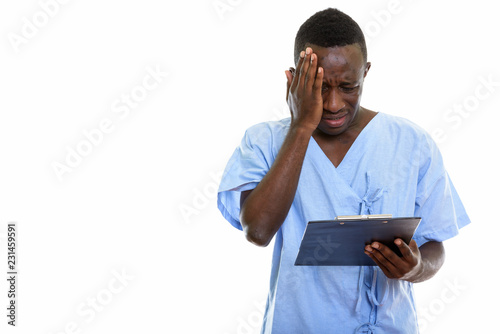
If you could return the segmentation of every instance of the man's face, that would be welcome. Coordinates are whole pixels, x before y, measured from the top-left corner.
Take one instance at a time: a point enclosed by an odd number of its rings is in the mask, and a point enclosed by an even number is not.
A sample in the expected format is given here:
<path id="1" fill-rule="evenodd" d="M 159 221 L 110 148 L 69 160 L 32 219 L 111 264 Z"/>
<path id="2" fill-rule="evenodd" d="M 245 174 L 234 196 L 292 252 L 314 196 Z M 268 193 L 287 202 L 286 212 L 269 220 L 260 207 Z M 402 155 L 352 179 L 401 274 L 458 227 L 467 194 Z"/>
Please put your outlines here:
<path id="1" fill-rule="evenodd" d="M 318 57 L 318 65 L 324 69 L 324 76 L 322 88 L 323 108 L 323 116 L 318 126 L 319 130 L 328 135 L 338 135 L 344 132 L 350 128 L 356 127 L 358 120 L 358 112 L 360 108 L 360 103 L 364 78 L 369 70 L 370 63 L 365 64 L 360 48 L 356 43 L 341 47 L 332 47 L 326 48 L 313 45 L 308 45 Z"/>

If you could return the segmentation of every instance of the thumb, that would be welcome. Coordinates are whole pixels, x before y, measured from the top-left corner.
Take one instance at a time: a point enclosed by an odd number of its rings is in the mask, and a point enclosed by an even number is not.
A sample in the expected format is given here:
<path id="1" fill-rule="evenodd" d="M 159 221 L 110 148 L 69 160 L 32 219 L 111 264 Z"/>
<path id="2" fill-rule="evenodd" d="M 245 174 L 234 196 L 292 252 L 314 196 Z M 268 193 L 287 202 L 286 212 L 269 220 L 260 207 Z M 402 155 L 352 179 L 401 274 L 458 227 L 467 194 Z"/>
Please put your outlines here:
<path id="1" fill-rule="evenodd" d="M 418 245 L 417 244 L 415 240 L 414 239 L 410 239 L 412 240 L 410 241 L 409 246 L 412 252 L 414 253 L 418 253 L 419 251 Z"/>

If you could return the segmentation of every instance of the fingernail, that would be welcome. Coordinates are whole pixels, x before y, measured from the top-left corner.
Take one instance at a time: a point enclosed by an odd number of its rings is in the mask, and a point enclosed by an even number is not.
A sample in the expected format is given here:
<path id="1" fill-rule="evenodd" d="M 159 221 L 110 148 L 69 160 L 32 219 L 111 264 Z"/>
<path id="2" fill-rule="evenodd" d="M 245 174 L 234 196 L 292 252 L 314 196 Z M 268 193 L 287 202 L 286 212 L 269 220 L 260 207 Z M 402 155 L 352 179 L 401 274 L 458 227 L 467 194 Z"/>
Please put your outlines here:
<path id="1" fill-rule="evenodd" d="M 305 52 L 303 51 L 301 51 L 300 56 L 302 58 L 304 58 L 305 54 Z"/>
<path id="2" fill-rule="evenodd" d="M 306 50 L 306 54 L 308 54 L 308 56 L 311 52 L 311 48 L 307 47 Z"/>

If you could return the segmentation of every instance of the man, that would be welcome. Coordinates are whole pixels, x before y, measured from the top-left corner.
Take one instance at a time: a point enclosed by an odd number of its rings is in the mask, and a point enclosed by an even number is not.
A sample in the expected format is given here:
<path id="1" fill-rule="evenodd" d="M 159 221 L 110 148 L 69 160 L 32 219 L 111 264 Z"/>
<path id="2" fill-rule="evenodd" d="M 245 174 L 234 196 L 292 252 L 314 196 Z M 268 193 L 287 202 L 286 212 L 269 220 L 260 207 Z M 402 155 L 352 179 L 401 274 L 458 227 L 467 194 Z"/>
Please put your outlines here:
<path id="1" fill-rule="evenodd" d="M 219 188 L 218 206 L 224 217 L 234 226 L 243 230 L 248 241 L 260 246 L 266 246 L 275 238 L 270 287 L 262 333 L 418 333 L 418 329 L 412 284 L 430 279 L 439 269 L 444 261 L 443 241 L 456 235 L 459 229 L 471 222 L 444 168 L 439 150 L 428 134 L 416 125 L 401 118 L 369 110 L 360 106 L 364 78 L 370 69 L 364 37 L 358 25 L 347 15 L 335 9 L 327 9 L 312 16 L 300 27 L 295 40 L 295 69 L 287 70 L 287 100 L 292 117 L 275 122 L 266 122 L 250 127 L 227 165 Z M 347 266 L 293 266 L 307 221 L 331 219 L 337 215 L 391 214 L 395 217 L 416 216 L 423 218 L 409 246 L 400 239 L 394 240 L 403 256 L 399 257 L 389 247 L 377 242 L 367 245 L 364 251 L 378 265 L 365 267 Z"/>

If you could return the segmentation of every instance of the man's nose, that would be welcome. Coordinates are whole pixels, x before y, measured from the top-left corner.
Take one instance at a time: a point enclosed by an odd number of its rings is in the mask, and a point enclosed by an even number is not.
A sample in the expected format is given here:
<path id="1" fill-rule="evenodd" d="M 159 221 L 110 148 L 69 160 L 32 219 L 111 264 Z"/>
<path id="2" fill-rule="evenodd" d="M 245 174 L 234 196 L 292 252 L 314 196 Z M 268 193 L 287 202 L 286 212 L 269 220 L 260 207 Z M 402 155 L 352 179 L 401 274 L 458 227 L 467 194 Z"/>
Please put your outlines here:
<path id="1" fill-rule="evenodd" d="M 343 108 L 345 107 L 345 103 L 338 89 L 332 89 L 328 92 L 328 96 L 324 96 L 324 107 L 323 105 L 324 110 L 331 111 L 329 112 L 335 113 L 339 111 Z"/>

